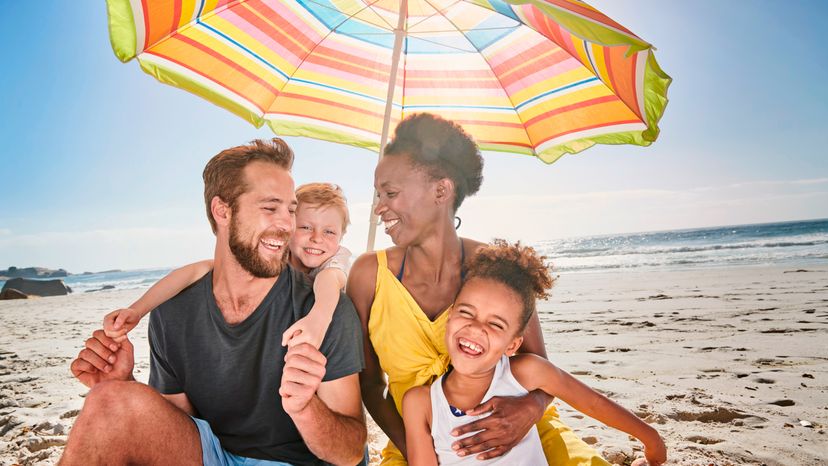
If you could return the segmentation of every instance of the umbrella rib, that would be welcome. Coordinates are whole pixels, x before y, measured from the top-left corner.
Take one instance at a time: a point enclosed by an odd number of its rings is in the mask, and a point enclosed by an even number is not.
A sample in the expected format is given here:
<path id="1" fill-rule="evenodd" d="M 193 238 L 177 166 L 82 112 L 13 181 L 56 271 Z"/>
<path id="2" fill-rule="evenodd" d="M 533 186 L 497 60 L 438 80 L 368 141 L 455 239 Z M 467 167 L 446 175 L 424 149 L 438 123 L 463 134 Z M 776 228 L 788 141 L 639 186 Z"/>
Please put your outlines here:
<path id="1" fill-rule="evenodd" d="M 408 35 L 411 36 L 418 34 L 426 34 L 439 33 L 454 32 L 458 31 L 463 32 L 471 32 L 471 30 L 451 29 L 453 30 L 436 30 L 408 32 Z M 502 27 L 480 28 L 475 28 L 474 31 L 481 31 L 515 29 L 520 26 L 511 26 L 507 27 Z M 358 34 L 362 36 L 381 35 L 386 35 L 389 33 L 369 32 L 360 33 Z"/>
<path id="2" fill-rule="evenodd" d="M 388 26 L 389 30 L 393 30 L 394 26 L 389 23 L 378 13 L 373 9 L 373 5 L 379 2 L 379 0 L 370 3 L 363 1 L 364 7 L 354 13 L 350 15 L 341 23 L 337 26 L 334 30 L 340 26 L 345 22 L 353 18 L 358 14 L 368 9 L 372 11 Z M 319 3 L 314 0 L 304 0 L 310 3 L 312 3 L 322 8 L 338 13 L 342 13 L 342 11 L 338 9 L 329 7 L 329 6 Z"/>
<path id="3" fill-rule="evenodd" d="M 403 49 L 405 53 L 403 53 L 402 76 L 403 81 L 400 102 L 400 121 L 405 117 L 405 95 L 407 76 L 407 64 L 409 37 L 409 32 L 410 26 L 408 22 L 409 18 L 408 11 L 406 11 L 404 35 L 403 36 L 404 43 L 403 44 Z M 408 6 L 407 1 L 406 3 L 406 9 Z"/>
<path id="4" fill-rule="evenodd" d="M 516 116 L 520 122 L 523 129 L 532 148 L 533 152 L 535 147 L 527 128 L 511 97 L 504 86 L 500 78 L 494 70 L 488 60 L 482 52 L 466 35 L 463 30 L 458 27 L 452 20 L 448 18 L 444 11 L 434 6 L 430 0 L 423 0 L 434 8 L 442 17 L 456 28 L 478 53 L 481 58 L 483 59 L 498 82 L 501 88 L 511 104 Z"/>
<path id="5" fill-rule="evenodd" d="M 364 2 L 369 9 L 387 25 L 390 30 L 394 30 L 394 26 L 390 23 L 378 12 L 374 9 L 373 5 L 379 2 L 375 2 L 369 5 L 367 2 Z"/>
<path id="6" fill-rule="evenodd" d="M 431 14 L 412 24 L 407 27 L 407 31 L 411 28 L 415 27 L 431 18 L 432 18 L 440 14 L 439 10 L 429 3 L 429 5 L 433 7 L 435 9 L 435 13 Z M 458 0 L 456 1 L 447 7 L 451 7 L 455 5 L 464 1 L 466 0 Z"/>
<path id="7" fill-rule="evenodd" d="M 364 7 L 350 15 L 335 27 L 330 29 L 321 40 L 317 41 L 293 71 L 287 78 L 282 86 L 269 105 L 268 105 L 266 113 L 271 113 L 270 110 L 274 108 L 276 102 L 284 89 L 293 78 L 296 73 L 313 53 L 319 45 L 338 29 L 343 24 L 353 18 L 358 14 L 364 11 L 381 0 L 375 0 L 370 3 L 366 2 Z"/>

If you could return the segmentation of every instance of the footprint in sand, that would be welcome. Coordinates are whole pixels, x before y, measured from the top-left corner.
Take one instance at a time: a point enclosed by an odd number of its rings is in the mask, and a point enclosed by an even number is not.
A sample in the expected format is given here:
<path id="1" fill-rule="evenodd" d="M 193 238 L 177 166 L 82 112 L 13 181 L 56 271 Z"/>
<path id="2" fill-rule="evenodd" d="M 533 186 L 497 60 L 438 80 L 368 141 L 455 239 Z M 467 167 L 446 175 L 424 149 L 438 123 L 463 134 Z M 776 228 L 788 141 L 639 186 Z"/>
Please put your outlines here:
<path id="1" fill-rule="evenodd" d="M 729 409 L 720 407 L 709 411 L 693 412 L 680 411 L 666 416 L 672 419 L 680 422 L 696 421 L 706 423 L 729 423 L 735 421 L 740 421 L 743 423 L 746 421 L 753 423 L 765 422 L 764 418 L 744 413 L 734 409 Z"/>
<path id="2" fill-rule="evenodd" d="M 784 407 L 793 406 L 796 404 L 793 400 L 785 399 L 780 399 L 782 400 L 778 400 L 770 402 L 769 404 Z"/>
<path id="3" fill-rule="evenodd" d="M 712 438 L 704 436 L 695 435 L 687 437 L 687 440 L 697 444 L 710 445 L 717 444 L 723 442 L 723 440 L 719 439 Z"/>

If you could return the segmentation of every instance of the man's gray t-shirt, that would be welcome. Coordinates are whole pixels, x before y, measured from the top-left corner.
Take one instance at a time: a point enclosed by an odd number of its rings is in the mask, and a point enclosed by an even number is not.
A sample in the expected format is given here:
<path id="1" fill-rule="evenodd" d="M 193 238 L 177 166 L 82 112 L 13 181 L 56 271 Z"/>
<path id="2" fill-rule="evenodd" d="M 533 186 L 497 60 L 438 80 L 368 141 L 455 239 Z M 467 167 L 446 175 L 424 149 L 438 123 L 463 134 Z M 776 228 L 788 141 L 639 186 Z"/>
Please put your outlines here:
<path id="1" fill-rule="evenodd" d="M 291 325 L 308 313 L 314 301 L 311 285 L 306 276 L 287 266 L 257 309 L 245 321 L 232 326 L 226 323 L 215 301 L 210 273 L 152 312 L 149 324 L 151 355 L 149 384 L 163 394 L 185 393 L 196 411 L 196 416 L 207 421 L 225 449 L 239 456 L 282 461 L 298 465 L 323 464 L 306 447 L 294 423 L 283 409 L 278 392 L 287 348 L 281 345 L 282 334 Z M 351 301 L 341 293 L 338 305 L 320 350 L 327 359 L 326 372 L 323 381 L 334 380 L 360 371 L 364 366 L 361 326 Z"/>

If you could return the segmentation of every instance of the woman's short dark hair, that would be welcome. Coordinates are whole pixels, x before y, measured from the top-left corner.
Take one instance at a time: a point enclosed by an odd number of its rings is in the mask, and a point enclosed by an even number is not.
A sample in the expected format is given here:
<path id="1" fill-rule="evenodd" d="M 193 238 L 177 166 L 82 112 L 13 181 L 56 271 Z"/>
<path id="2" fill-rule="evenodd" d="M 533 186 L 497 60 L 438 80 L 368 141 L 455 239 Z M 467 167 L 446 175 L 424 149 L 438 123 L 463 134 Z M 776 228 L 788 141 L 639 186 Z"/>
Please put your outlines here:
<path id="1" fill-rule="evenodd" d="M 456 211 L 466 197 L 475 194 L 481 186 L 483 161 L 476 143 L 458 124 L 429 113 L 421 113 L 408 116 L 399 123 L 395 130 L 393 139 L 385 146 L 384 156 L 406 155 L 415 166 L 421 167 L 434 179 L 448 178 L 452 180 L 455 186 L 454 210 Z"/>

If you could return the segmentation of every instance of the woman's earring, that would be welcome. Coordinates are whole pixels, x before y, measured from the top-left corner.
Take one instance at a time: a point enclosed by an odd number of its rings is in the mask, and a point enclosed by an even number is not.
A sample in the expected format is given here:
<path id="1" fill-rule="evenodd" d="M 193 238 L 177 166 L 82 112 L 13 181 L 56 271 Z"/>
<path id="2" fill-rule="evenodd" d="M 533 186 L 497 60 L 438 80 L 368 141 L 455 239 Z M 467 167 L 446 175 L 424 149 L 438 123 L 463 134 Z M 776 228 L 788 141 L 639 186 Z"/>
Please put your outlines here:
<path id="1" fill-rule="evenodd" d="M 455 216 L 455 229 L 458 230 L 462 223 L 462 221 L 460 217 L 459 216 Z"/>

